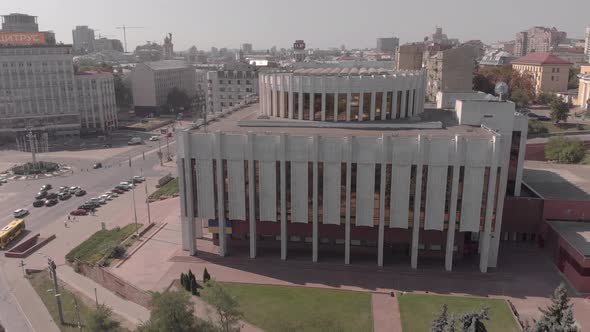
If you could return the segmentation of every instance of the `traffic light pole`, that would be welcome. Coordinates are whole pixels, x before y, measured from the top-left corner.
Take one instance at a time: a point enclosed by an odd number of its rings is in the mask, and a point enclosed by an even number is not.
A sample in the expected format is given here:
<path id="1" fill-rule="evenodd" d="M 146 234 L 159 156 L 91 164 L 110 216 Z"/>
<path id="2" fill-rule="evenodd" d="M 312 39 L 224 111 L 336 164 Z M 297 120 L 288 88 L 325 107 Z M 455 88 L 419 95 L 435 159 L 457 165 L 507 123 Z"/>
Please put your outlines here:
<path id="1" fill-rule="evenodd" d="M 56 298 L 60 323 L 62 326 L 64 323 L 63 312 L 61 298 L 61 294 L 59 293 L 58 282 L 56 271 L 56 265 L 54 261 L 50 258 L 48 258 L 48 265 L 52 280 L 53 280 L 54 294 Z"/>

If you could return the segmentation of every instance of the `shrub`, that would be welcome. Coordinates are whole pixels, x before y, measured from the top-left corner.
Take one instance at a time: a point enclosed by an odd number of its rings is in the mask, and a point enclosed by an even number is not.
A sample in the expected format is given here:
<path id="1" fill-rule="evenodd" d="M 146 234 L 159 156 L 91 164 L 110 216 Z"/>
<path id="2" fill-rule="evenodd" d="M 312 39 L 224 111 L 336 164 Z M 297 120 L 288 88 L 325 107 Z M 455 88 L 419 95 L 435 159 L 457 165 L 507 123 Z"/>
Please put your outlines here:
<path id="1" fill-rule="evenodd" d="M 542 122 L 536 119 L 530 119 L 528 125 L 528 134 L 531 135 L 535 135 L 546 134 L 549 132 L 548 127 L 544 126 Z"/>
<path id="2" fill-rule="evenodd" d="M 113 246 L 110 252 L 109 258 L 118 259 L 122 258 L 125 254 L 126 253 L 126 249 L 122 246 L 120 245 L 116 245 L 114 246 Z"/>
<path id="3" fill-rule="evenodd" d="M 211 277 L 207 270 L 207 268 L 205 268 L 203 274 L 203 282 L 206 283 L 211 279 Z"/>
<path id="4" fill-rule="evenodd" d="M 560 137 L 551 138 L 545 147 L 545 157 L 549 160 L 554 160 L 560 163 L 578 163 L 584 158 L 585 154 L 585 148 L 583 143 L 577 138 L 569 138 L 560 136 Z"/>

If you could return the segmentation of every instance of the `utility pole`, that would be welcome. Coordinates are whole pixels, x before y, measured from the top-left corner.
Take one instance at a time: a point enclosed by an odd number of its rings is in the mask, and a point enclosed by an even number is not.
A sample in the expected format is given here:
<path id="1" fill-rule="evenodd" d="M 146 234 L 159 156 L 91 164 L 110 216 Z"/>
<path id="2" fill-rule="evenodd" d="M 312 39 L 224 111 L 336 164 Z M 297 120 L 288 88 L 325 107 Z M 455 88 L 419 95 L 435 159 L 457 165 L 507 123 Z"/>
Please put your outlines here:
<path id="1" fill-rule="evenodd" d="M 56 271 L 56 264 L 51 258 L 47 257 L 48 261 L 48 266 L 51 278 L 53 279 L 54 294 L 56 298 L 60 323 L 62 326 L 64 323 L 63 312 L 61 300 L 61 294 L 59 293 L 58 282 Z"/>
<path id="2" fill-rule="evenodd" d="M 76 296 L 74 296 L 74 302 L 77 318 L 78 327 L 81 331 L 82 327 L 81 321 L 79 308 Z"/>
<path id="3" fill-rule="evenodd" d="M 131 173 L 131 179 L 132 197 L 133 202 L 134 218 L 136 230 L 137 237 L 139 238 L 138 223 L 137 218 L 137 214 L 135 198 L 135 185 L 133 177 L 133 172 L 131 164 L 131 156 L 129 153 L 129 165 Z"/>
<path id="4" fill-rule="evenodd" d="M 94 290 L 95 294 L 96 307 L 98 308 L 99 304 L 97 294 L 97 289 L 95 286 Z"/>
<path id="5" fill-rule="evenodd" d="M 167 155 L 167 161 L 170 161 L 171 160 L 169 146 L 169 138 L 167 133 L 166 137 L 166 141 Z"/>
<path id="6" fill-rule="evenodd" d="M 22 267 L 23 275 L 26 279 L 27 278 L 27 274 L 25 268 L 26 262 L 25 264 L 24 260 L 21 259 L 20 263 L 19 264 L 20 267 Z"/>
<path id="7" fill-rule="evenodd" d="M 158 156 L 160 160 L 160 165 L 163 166 L 163 155 L 161 149 L 161 141 L 162 140 L 158 139 L 158 143 L 159 147 L 158 145 L 159 150 L 158 152 Z"/>
<path id="8" fill-rule="evenodd" d="M 149 199 L 147 186 L 147 182 L 145 182 L 145 187 L 146 201 L 148 217 L 148 223 L 151 224 L 151 217 L 150 212 Z"/>

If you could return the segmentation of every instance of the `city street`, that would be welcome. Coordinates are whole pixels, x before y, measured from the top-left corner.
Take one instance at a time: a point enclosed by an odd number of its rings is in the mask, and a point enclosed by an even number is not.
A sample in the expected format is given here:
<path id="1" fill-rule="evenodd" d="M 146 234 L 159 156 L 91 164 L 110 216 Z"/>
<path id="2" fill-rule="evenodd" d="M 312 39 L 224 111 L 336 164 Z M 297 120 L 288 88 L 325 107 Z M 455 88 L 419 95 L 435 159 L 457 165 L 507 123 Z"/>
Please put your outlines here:
<path id="1" fill-rule="evenodd" d="M 173 160 L 160 167 L 158 142 L 146 141 L 144 145 L 115 147 L 116 148 L 75 151 L 62 151 L 39 154 L 38 160 L 59 162 L 72 167 L 73 174 L 69 175 L 35 180 L 13 180 L 0 186 L 0 227 L 14 219 L 12 213 L 15 209 L 22 208 L 29 210 L 30 214 L 25 217 L 28 231 L 11 244 L 8 249 L 29 236 L 40 232 L 43 236 L 55 233 L 58 238 L 39 251 L 53 256 L 58 265 L 64 262 L 63 255 L 93 232 L 100 228 L 100 223 L 87 221 L 104 221 L 108 227 L 119 226 L 110 222 L 126 224 L 132 221 L 132 192 L 128 192 L 100 207 L 94 216 L 76 217 L 80 221 L 65 228 L 63 224 L 70 212 L 88 200 L 114 188 L 120 182 L 129 180 L 133 175 L 143 175 L 147 180 L 148 192 L 154 192 L 157 179 L 168 173 L 176 174 L 176 164 Z M 44 323 L 34 322 L 43 318 L 43 313 L 38 311 L 40 303 L 29 296 L 24 296 L 25 304 L 21 295 L 25 292 L 34 292 L 28 284 L 23 282 L 21 269 L 18 265 L 18 260 L 5 258 L 0 250 L 0 322 L 10 331 L 36 331 L 31 325 L 38 326 Z M 33 207 L 34 196 L 44 184 L 52 184 L 51 192 L 56 192 L 60 186 L 79 186 L 88 192 L 81 197 L 74 196 L 51 207 Z M 10 165 L 29 161 L 31 157 L 30 153 L 11 151 L 0 151 L 0 171 L 7 169 Z M 135 190 L 135 201 L 140 219 L 145 219 L 145 184 L 139 184 Z M 35 254 L 26 259 L 27 268 L 44 268 L 44 258 Z M 167 153 L 166 140 L 163 138 L 161 149 L 165 157 Z M 172 155 L 175 150 L 174 141 L 170 140 L 169 150 Z M 93 170 L 92 165 L 101 161 L 103 168 Z M 30 313 L 27 318 L 23 311 Z M 130 158 L 132 167 L 128 167 Z"/>

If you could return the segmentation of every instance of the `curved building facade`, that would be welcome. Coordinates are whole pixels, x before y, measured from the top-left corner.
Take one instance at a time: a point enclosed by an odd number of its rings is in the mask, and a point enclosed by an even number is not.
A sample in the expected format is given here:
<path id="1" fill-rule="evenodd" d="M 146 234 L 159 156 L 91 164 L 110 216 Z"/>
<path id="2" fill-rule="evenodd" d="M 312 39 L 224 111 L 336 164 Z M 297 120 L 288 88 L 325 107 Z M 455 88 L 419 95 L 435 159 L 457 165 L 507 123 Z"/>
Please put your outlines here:
<path id="1" fill-rule="evenodd" d="M 424 107 L 425 89 L 425 74 L 421 71 L 396 71 L 379 68 L 309 68 L 286 72 L 276 72 L 261 74 L 259 80 L 259 92 L 261 108 L 261 113 L 269 116 L 292 119 L 319 121 L 364 121 L 389 120 L 413 117 L 421 113 Z"/>

